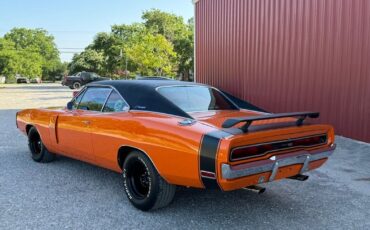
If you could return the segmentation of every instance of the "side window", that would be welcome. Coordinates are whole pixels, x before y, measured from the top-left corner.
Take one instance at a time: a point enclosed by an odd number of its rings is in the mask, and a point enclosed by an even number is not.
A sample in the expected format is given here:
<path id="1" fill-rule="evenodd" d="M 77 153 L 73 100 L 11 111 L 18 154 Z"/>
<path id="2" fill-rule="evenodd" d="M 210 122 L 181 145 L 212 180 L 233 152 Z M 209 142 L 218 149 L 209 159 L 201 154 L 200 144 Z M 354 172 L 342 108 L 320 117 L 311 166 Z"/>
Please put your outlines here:
<path id="1" fill-rule="evenodd" d="M 82 80 L 85 81 L 90 80 L 90 74 L 87 72 L 82 72 L 81 75 Z"/>
<path id="2" fill-rule="evenodd" d="M 72 109 L 74 110 L 78 108 L 77 107 L 81 100 L 86 90 L 83 90 L 83 92 L 82 90 L 78 96 L 74 98 L 73 103 Z"/>
<path id="3" fill-rule="evenodd" d="M 84 94 L 78 106 L 78 109 L 85 110 L 97 111 L 101 111 L 102 108 L 108 96 L 112 90 L 110 88 L 98 87 L 89 87 Z"/>
<path id="4" fill-rule="evenodd" d="M 129 106 L 128 105 L 116 91 L 112 91 L 104 107 L 103 112 L 119 112 L 128 110 Z"/>
<path id="5" fill-rule="evenodd" d="M 94 80 L 99 78 L 99 76 L 95 73 L 91 73 L 91 79 Z"/>

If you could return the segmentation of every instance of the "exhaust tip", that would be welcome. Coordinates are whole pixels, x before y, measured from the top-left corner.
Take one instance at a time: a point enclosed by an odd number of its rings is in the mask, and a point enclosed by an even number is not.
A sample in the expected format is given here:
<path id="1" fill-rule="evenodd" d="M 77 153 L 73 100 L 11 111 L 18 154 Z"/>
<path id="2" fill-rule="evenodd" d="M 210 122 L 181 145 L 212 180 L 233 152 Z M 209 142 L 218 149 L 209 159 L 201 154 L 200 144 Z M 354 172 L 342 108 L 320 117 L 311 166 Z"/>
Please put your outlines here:
<path id="1" fill-rule="evenodd" d="M 296 175 L 291 177 L 287 177 L 290 179 L 292 179 L 300 181 L 306 181 L 309 177 L 310 176 L 299 174 Z"/>
<path id="2" fill-rule="evenodd" d="M 246 187 L 243 189 L 255 192 L 258 194 L 261 194 L 265 192 L 266 190 L 267 189 L 256 185 L 254 185 Z"/>
<path id="3" fill-rule="evenodd" d="M 261 194 L 265 192 L 266 190 L 266 188 L 261 188 L 258 193 L 259 194 Z"/>

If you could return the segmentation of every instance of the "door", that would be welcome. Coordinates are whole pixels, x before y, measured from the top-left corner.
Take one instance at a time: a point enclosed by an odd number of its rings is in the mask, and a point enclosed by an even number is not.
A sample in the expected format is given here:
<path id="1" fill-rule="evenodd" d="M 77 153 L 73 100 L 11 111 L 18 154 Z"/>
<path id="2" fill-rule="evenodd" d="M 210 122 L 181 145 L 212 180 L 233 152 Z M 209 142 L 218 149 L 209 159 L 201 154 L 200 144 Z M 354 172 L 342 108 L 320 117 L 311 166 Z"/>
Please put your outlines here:
<path id="1" fill-rule="evenodd" d="M 87 83 L 91 82 L 91 78 L 90 73 L 86 72 L 82 72 L 81 75 L 82 82 L 83 84 L 87 84 Z"/>
<path id="2" fill-rule="evenodd" d="M 92 120 L 91 117 L 101 112 L 104 104 L 108 97 L 111 91 L 111 88 L 103 87 L 88 87 L 74 99 L 74 106 L 71 110 L 59 115 L 58 120 L 57 131 L 59 151 L 74 158 L 90 162 L 94 162 L 95 158 L 93 152 L 91 133 L 91 125 Z"/>
<path id="3" fill-rule="evenodd" d="M 127 111 L 129 110 L 129 106 L 125 100 L 121 96 L 117 91 L 113 90 L 109 96 L 104 107 L 102 111 L 104 113 L 91 116 L 92 120 L 91 127 L 94 131 L 91 135 L 92 135 L 94 154 L 96 158 L 97 164 L 102 167 L 113 169 L 118 168 L 117 159 L 117 152 L 120 146 L 124 143 L 121 134 L 123 133 L 128 129 L 124 127 L 130 124 L 126 122 L 130 120 L 131 115 Z"/>

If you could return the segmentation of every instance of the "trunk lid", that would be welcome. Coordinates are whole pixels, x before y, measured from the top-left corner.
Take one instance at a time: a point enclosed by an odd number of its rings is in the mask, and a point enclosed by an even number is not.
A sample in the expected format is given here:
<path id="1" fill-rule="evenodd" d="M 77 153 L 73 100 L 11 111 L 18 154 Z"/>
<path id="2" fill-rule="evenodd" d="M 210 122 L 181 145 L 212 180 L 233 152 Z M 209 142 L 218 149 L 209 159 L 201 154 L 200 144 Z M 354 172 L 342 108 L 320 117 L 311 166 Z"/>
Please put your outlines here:
<path id="1" fill-rule="evenodd" d="M 262 120 L 257 120 L 252 123 L 247 132 L 241 132 L 240 128 L 246 123 L 244 122 L 237 124 L 231 128 L 222 128 L 222 124 L 227 120 L 232 118 L 249 117 L 253 117 L 267 115 L 264 113 L 247 110 L 234 111 L 232 110 L 227 110 L 223 111 L 212 111 L 191 113 L 190 115 L 199 121 L 211 126 L 212 126 L 234 134 L 229 137 L 228 155 L 227 159 L 230 161 L 229 157 L 232 151 L 237 148 L 243 148 L 247 146 L 253 146 L 267 143 L 270 148 L 272 142 L 274 147 L 276 147 L 274 151 L 271 151 L 271 154 L 262 154 L 249 159 L 248 157 L 237 161 L 229 162 L 232 164 L 256 160 L 265 159 L 273 155 L 291 151 L 306 150 L 320 148 L 330 145 L 334 142 L 334 132 L 332 126 L 319 124 L 310 124 L 308 120 L 303 125 L 297 126 L 296 123 L 297 119 L 292 117 L 286 117 Z M 303 139 L 313 140 L 308 138 L 321 136 L 326 135 L 325 143 L 321 142 L 317 144 L 314 143 L 311 145 L 301 141 Z M 283 146 L 285 145 L 293 145 L 291 146 Z"/>

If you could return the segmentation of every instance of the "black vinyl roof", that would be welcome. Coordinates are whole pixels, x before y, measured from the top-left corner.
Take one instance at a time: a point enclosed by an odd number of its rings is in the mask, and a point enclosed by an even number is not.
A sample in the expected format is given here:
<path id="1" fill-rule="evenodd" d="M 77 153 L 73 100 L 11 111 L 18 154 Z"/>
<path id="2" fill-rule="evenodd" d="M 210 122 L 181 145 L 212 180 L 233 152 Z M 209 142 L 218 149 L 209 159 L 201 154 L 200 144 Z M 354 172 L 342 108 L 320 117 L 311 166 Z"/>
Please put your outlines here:
<path id="1" fill-rule="evenodd" d="M 138 110 L 151 111 L 174 115 L 184 117 L 191 118 L 191 116 L 182 110 L 160 94 L 156 89 L 157 87 L 166 86 L 198 86 L 202 84 L 172 80 L 110 80 L 108 81 L 99 81 L 88 84 L 91 85 L 102 85 L 113 86 L 123 97 L 129 105 L 131 110 Z"/>
<path id="2" fill-rule="evenodd" d="M 131 110 L 138 110 L 158 112 L 168 114 L 189 118 L 193 118 L 189 114 L 185 112 L 177 106 L 163 96 L 156 90 L 158 87 L 169 86 L 207 86 L 207 85 L 196 83 L 173 80 L 157 79 L 159 78 L 151 80 L 146 79 L 144 80 L 115 80 L 99 81 L 88 84 L 91 85 L 100 85 L 113 86 L 123 97 L 129 105 Z M 226 92 L 221 91 L 240 108 L 264 112 L 266 111 L 246 101 L 240 99 Z"/>

